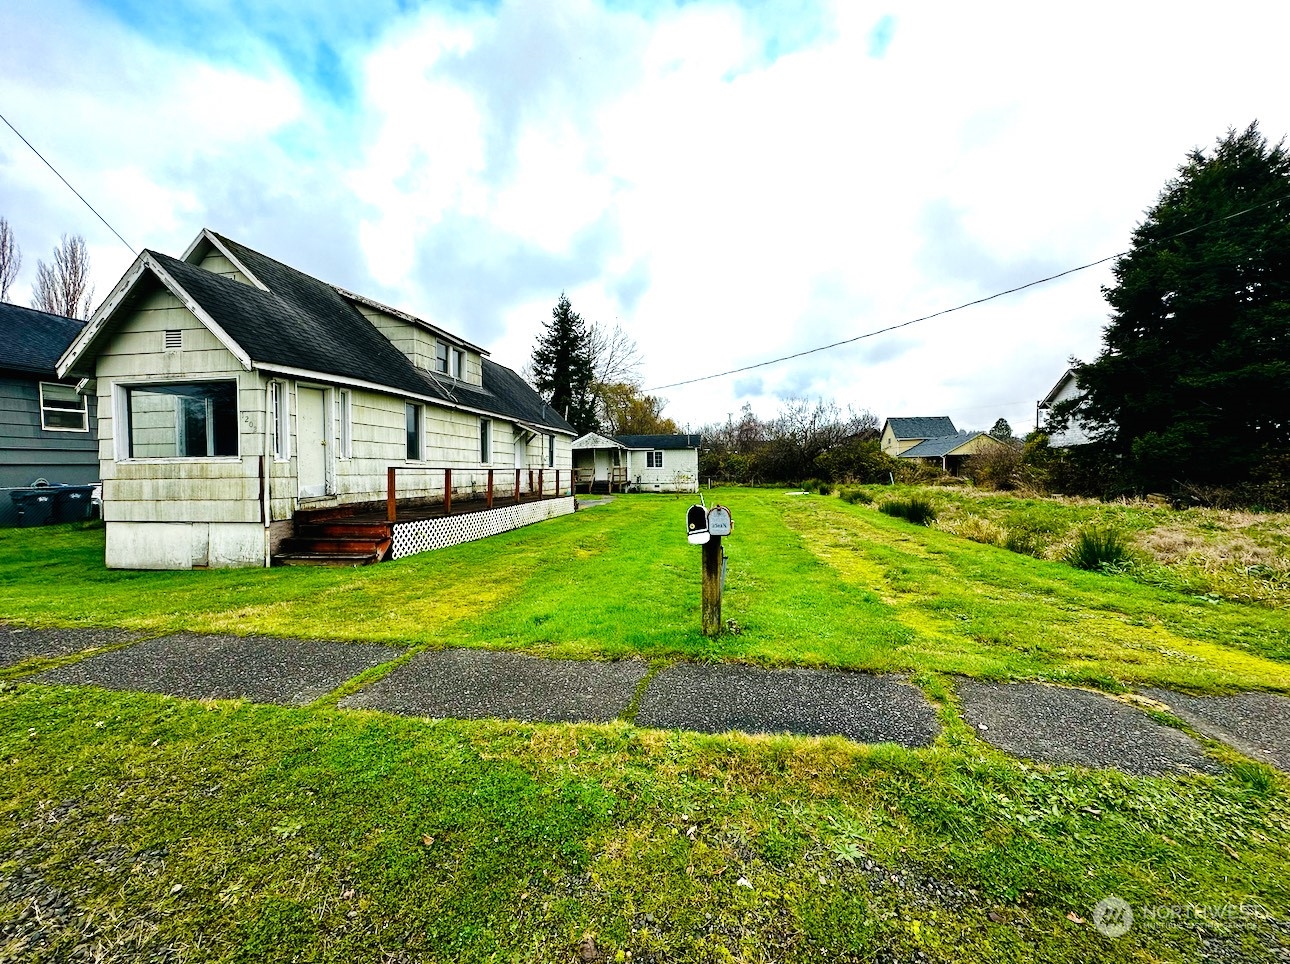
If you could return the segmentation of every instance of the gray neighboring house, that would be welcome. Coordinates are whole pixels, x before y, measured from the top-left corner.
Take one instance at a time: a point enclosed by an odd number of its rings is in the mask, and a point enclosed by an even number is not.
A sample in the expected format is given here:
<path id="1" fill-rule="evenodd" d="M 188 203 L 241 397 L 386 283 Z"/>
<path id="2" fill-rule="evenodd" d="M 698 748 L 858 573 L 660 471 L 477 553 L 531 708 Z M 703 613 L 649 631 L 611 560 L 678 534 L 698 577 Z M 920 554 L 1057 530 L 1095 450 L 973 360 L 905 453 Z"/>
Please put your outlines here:
<path id="1" fill-rule="evenodd" d="M 99 479 L 96 399 L 77 392 L 77 378 L 60 379 L 55 371 L 58 359 L 83 329 L 84 323 L 70 318 L 0 302 L 0 525 L 16 525 L 17 516 L 11 495 L 14 489 L 27 487 L 40 478 L 50 483 L 86 485 Z"/>

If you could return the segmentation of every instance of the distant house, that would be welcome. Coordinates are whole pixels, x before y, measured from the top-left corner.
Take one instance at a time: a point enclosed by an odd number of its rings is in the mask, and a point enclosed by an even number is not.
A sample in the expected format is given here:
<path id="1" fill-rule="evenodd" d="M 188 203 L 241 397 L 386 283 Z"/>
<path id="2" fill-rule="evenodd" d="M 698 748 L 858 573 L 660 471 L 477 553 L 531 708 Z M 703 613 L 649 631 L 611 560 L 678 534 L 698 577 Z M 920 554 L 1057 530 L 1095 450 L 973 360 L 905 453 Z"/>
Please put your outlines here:
<path id="1" fill-rule="evenodd" d="M 954 436 L 959 433 L 949 417 L 939 416 L 935 417 L 901 417 L 887 418 L 881 434 L 881 450 L 889 456 L 897 457 L 909 449 L 929 439 Z"/>
<path id="2" fill-rule="evenodd" d="M 92 379 L 98 397 L 107 566 L 127 568 L 262 566 L 277 561 L 376 561 L 487 535 L 572 510 L 570 443 L 576 432 L 513 371 L 489 360 L 487 350 L 417 317 L 321 281 L 209 230 L 202 231 L 179 259 L 151 250 L 141 254 L 59 361 L 60 377 Z M 436 502 L 445 517 L 387 524 L 387 511 L 416 502 Z M 331 530 L 361 510 L 374 513 L 359 527 Z M 452 496 L 458 499 L 458 516 L 448 518 Z M 482 511 L 461 515 L 462 501 Z"/>
<path id="3" fill-rule="evenodd" d="M 984 432 L 973 433 L 957 430 L 948 416 L 932 417 L 910 417 L 888 418 L 882 431 L 882 450 L 893 457 L 919 460 L 938 467 L 951 474 L 960 474 L 967 458 L 980 453 L 989 448 L 1006 444 Z"/>
<path id="4" fill-rule="evenodd" d="M 1037 402 L 1036 427 L 1040 427 L 1041 417 L 1040 413 L 1049 412 L 1057 404 L 1082 398 L 1084 392 L 1079 388 L 1077 376 L 1073 369 L 1067 369 L 1045 398 Z M 1059 425 L 1053 426 L 1049 415 L 1049 445 L 1055 448 L 1067 448 L 1087 444 L 1093 441 L 1085 427 L 1073 418 L 1067 418 Z"/>
<path id="5" fill-rule="evenodd" d="M 83 328 L 82 321 L 0 302 L 0 525 L 15 525 L 17 515 L 11 493 L 41 480 L 54 484 L 88 485 L 99 480 L 96 400 L 77 391 L 77 379 L 61 379 L 56 370 L 57 360 Z"/>
<path id="6" fill-rule="evenodd" d="M 701 436 L 694 434 L 642 435 L 606 436 L 589 432 L 572 442 L 576 486 L 591 491 L 609 492 L 630 487 L 640 491 L 669 492 L 696 492 L 698 488 L 698 458 Z"/>

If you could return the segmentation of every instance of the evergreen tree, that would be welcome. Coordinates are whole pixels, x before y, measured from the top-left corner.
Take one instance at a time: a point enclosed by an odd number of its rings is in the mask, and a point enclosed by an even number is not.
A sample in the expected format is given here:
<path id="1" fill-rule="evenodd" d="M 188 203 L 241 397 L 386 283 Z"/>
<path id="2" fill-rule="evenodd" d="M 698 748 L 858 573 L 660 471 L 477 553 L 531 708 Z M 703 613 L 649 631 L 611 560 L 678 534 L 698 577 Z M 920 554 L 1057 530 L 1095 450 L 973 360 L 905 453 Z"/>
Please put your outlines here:
<path id="1" fill-rule="evenodd" d="M 1085 398 L 1063 408 L 1094 428 L 1094 434 L 1143 487 L 1155 488 L 1181 482 L 1232 484 L 1244 481 L 1254 467 L 1290 452 L 1290 236 L 1290 156 L 1281 142 L 1270 148 L 1255 123 L 1243 132 L 1229 131 L 1210 156 L 1198 149 L 1192 152 L 1133 234 L 1131 249 L 1114 266 L 1115 284 L 1103 291 L 1112 309 L 1100 356 L 1076 369 Z"/>
<path id="2" fill-rule="evenodd" d="M 545 324 L 532 356 L 532 374 L 535 387 L 561 415 L 565 415 L 579 433 L 599 430 L 593 386 L 595 379 L 590 332 L 581 315 L 573 311 L 569 300 L 563 291 L 549 321 Z"/>
<path id="3" fill-rule="evenodd" d="M 1004 442 L 1009 443 L 1013 441 L 1014 435 L 1009 422 L 1003 418 L 999 418 L 988 433 L 992 437 Z"/>

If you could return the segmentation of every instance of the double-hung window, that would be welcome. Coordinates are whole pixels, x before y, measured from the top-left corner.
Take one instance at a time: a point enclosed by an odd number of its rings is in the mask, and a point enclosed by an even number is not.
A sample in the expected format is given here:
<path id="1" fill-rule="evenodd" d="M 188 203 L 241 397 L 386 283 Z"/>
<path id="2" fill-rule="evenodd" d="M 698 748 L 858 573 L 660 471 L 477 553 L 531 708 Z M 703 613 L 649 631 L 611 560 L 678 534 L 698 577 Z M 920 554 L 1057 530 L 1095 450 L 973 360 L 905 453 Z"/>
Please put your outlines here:
<path id="1" fill-rule="evenodd" d="M 446 375 L 449 370 L 449 346 L 445 343 L 437 340 L 435 348 L 436 353 L 435 358 L 435 370 Z"/>
<path id="2" fill-rule="evenodd" d="M 342 459 L 352 459 L 353 442 L 352 415 L 352 393 L 347 389 L 339 389 L 336 394 L 336 417 L 338 437 L 338 457 Z"/>
<path id="3" fill-rule="evenodd" d="M 88 432 L 88 408 L 86 396 L 79 394 L 76 388 L 65 384 L 41 382 L 39 386 L 41 418 L 41 428 L 48 431 L 63 431 Z"/>
<path id="4" fill-rule="evenodd" d="M 450 376 L 456 379 L 462 379 L 463 359 L 463 353 L 460 349 L 454 348 L 450 348 L 450 365 L 449 372 Z"/>
<path id="5" fill-rule="evenodd" d="M 554 467 L 555 463 L 555 434 L 547 435 L 548 448 L 547 467 Z"/>
<path id="6" fill-rule="evenodd" d="M 491 461 L 491 445 L 492 423 L 490 419 L 480 417 L 479 428 L 480 452 L 480 462 L 486 464 Z"/>
<path id="7" fill-rule="evenodd" d="M 288 461 L 290 456 L 289 388 L 285 382 L 275 381 L 270 382 L 272 415 L 272 453 L 275 461 Z"/>
<path id="8" fill-rule="evenodd" d="M 423 429 L 423 406 L 406 402 L 405 407 L 406 437 L 406 458 L 410 461 L 420 461 L 423 457 L 422 445 Z"/>
<path id="9" fill-rule="evenodd" d="M 124 437 L 127 458 L 191 458 L 236 457 L 238 453 L 237 383 L 233 381 L 204 381 L 183 383 L 154 383 L 122 387 L 125 428 Z"/>

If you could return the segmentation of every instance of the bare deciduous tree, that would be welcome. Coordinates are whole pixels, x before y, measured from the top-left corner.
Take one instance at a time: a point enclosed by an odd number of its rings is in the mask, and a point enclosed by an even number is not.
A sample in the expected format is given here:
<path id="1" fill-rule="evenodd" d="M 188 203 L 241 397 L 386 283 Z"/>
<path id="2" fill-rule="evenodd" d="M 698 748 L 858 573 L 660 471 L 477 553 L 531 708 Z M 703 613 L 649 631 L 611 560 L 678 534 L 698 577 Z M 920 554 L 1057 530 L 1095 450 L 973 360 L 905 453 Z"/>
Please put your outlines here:
<path id="1" fill-rule="evenodd" d="M 89 282 L 89 258 L 85 239 L 79 235 L 71 236 L 63 235 L 59 247 L 55 249 L 53 265 L 48 265 L 42 260 L 37 261 L 37 279 L 33 287 L 32 308 L 79 319 L 89 318 L 93 289 Z"/>
<path id="2" fill-rule="evenodd" d="M 641 356 L 635 341 L 617 324 L 611 329 L 600 323 L 591 325 L 589 345 L 593 363 L 595 382 L 601 385 L 625 384 L 634 385 L 639 384 Z"/>
<path id="3" fill-rule="evenodd" d="M 8 292 L 21 266 L 22 261 L 21 250 L 7 220 L 0 216 L 0 302 L 8 301 Z"/>

